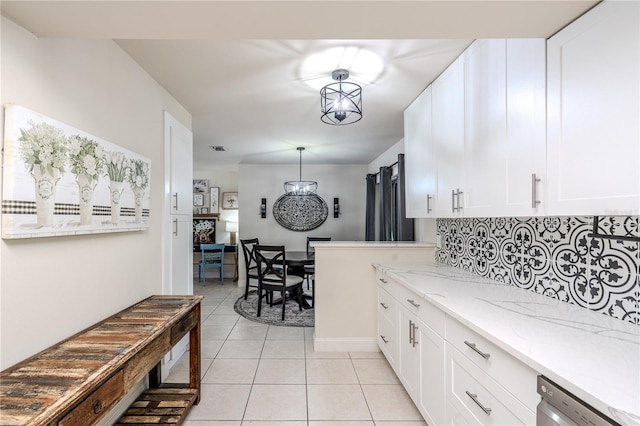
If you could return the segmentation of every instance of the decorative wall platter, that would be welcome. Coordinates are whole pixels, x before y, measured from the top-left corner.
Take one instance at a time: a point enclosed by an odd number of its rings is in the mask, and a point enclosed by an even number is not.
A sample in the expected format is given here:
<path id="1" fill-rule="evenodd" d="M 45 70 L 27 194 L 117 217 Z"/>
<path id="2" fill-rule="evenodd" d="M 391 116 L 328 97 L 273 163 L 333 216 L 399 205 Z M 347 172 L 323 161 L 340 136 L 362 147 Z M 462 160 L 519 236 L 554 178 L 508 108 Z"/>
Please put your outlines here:
<path id="1" fill-rule="evenodd" d="M 327 219 L 328 213 L 328 209 L 327 205 L 323 199 L 317 195 L 291 195 L 285 194 L 278 198 L 274 204 L 273 209 L 273 215 L 276 221 L 282 226 L 287 229 L 295 231 L 307 231 L 312 230 L 318 227 Z"/>

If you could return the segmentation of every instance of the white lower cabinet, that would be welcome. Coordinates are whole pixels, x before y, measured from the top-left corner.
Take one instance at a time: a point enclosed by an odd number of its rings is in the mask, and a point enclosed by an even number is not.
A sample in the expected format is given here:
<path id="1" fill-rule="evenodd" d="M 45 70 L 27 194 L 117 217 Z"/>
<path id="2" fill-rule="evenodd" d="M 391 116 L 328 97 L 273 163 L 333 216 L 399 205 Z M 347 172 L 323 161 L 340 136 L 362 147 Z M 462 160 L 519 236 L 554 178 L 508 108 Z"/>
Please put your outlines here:
<path id="1" fill-rule="evenodd" d="M 530 425 L 535 424 L 536 420 L 535 414 L 497 382 L 485 373 L 468 358 L 451 345 L 447 344 L 446 353 L 447 372 L 446 389 L 446 398 L 452 409 L 448 416 L 447 424 L 455 424 L 456 420 L 464 418 L 472 424 L 487 425 Z M 518 380 L 514 376 L 513 380 Z"/>
<path id="2" fill-rule="evenodd" d="M 418 409 L 429 425 L 442 425 L 445 420 L 445 378 L 444 339 L 436 331 L 444 330 L 444 313 L 397 283 L 386 277 L 385 283 L 378 285 L 378 330 L 386 339 L 378 338 L 378 344 Z M 388 331 L 392 322 L 387 314 L 395 315 L 396 323 L 392 333 Z M 394 300 L 388 301 L 389 295 Z M 397 349 L 398 356 L 393 355 Z M 381 307 L 383 303 L 387 308 Z"/>
<path id="3" fill-rule="evenodd" d="M 445 340 L 422 322 L 418 321 L 419 334 L 420 360 L 421 371 L 420 372 L 420 398 L 418 403 L 418 407 L 429 425 L 435 425 L 444 424 L 445 418 L 445 395 L 442 391 L 445 384 Z"/>
<path id="4" fill-rule="evenodd" d="M 428 425 L 506 425 L 535 424 L 535 411 L 539 398 L 536 391 L 537 372 L 532 369 L 493 343 L 445 313 L 416 293 L 385 275 L 378 273 L 378 345 L 394 370 Z"/>

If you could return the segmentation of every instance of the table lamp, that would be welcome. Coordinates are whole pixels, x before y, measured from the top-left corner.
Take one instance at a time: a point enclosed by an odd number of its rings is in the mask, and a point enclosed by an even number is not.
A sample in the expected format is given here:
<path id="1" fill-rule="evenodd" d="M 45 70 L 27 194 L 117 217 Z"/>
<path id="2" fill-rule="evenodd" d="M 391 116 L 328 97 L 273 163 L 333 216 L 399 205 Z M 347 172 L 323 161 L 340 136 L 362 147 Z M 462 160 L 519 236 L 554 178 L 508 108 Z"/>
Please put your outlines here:
<path id="1" fill-rule="evenodd" d="M 235 246 L 236 242 L 236 233 L 238 230 L 238 223 L 236 222 L 231 222 L 227 221 L 225 227 L 226 231 L 231 233 L 230 234 L 230 244 Z"/>

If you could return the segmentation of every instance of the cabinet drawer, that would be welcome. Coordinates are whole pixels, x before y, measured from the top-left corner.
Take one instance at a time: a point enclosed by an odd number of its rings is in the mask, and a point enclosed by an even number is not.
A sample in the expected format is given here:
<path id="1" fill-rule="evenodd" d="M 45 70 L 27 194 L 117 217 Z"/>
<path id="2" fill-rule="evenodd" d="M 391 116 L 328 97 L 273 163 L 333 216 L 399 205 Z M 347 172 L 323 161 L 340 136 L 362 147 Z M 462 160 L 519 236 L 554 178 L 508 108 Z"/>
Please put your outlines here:
<path id="1" fill-rule="evenodd" d="M 397 303 L 393 297 L 389 293 L 379 286 L 378 289 L 378 305 L 377 307 L 379 316 L 383 316 L 385 318 L 393 325 L 397 324 L 397 317 L 398 313 L 397 308 Z"/>
<path id="2" fill-rule="evenodd" d="M 120 370 L 106 382 L 79 404 L 61 420 L 57 424 L 61 426 L 89 425 L 94 424 L 118 402 L 124 393 L 124 375 L 122 370 Z"/>
<path id="3" fill-rule="evenodd" d="M 403 286 L 399 285 L 394 295 L 400 304 L 405 307 L 419 319 L 435 331 L 439 335 L 444 337 L 445 333 L 445 316 L 444 312 L 425 300 L 425 299 Z"/>
<path id="4" fill-rule="evenodd" d="M 171 335 L 170 344 L 173 346 L 179 342 L 185 334 L 195 326 L 198 322 L 198 311 L 194 310 L 182 319 L 176 324 L 172 327 L 171 331 Z"/>
<path id="5" fill-rule="evenodd" d="M 535 412 L 529 409 L 460 352 L 451 345 L 447 345 L 447 399 L 459 410 L 464 413 L 464 417 L 473 418 L 476 423 L 483 425 L 527 425 L 536 424 Z"/>
<path id="6" fill-rule="evenodd" d="M 536 391 L 536 383 L 537 373 L 532 369 L 488 340 L 452 318 L 447 316 L 446 341 L 456 348 L 478 367 L 502 385 L 529 409 L 534 411 L 540 399 Z"/>

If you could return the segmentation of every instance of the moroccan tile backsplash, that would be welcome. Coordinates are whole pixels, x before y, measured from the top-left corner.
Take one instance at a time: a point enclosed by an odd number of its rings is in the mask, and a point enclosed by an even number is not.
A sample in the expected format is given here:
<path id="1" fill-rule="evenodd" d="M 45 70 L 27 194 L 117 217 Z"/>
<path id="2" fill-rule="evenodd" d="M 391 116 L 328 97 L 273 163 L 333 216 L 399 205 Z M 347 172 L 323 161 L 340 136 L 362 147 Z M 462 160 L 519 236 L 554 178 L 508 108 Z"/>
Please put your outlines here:
<path id="1" fill-rule="evenodd" d="M 521 217 L 517 218 L 458 218 L 437 220 L 437 233 L 441 239 L 441 247 L 436 250 L 436 260 L 487 277 L 602 313 L 618 319 L 640 325 L 640 243 L 636 241 L 608 239 L 592 237 L 594 217 Z M 639 216 L 599 217 L 598 234 L 640 238 Z"/>

